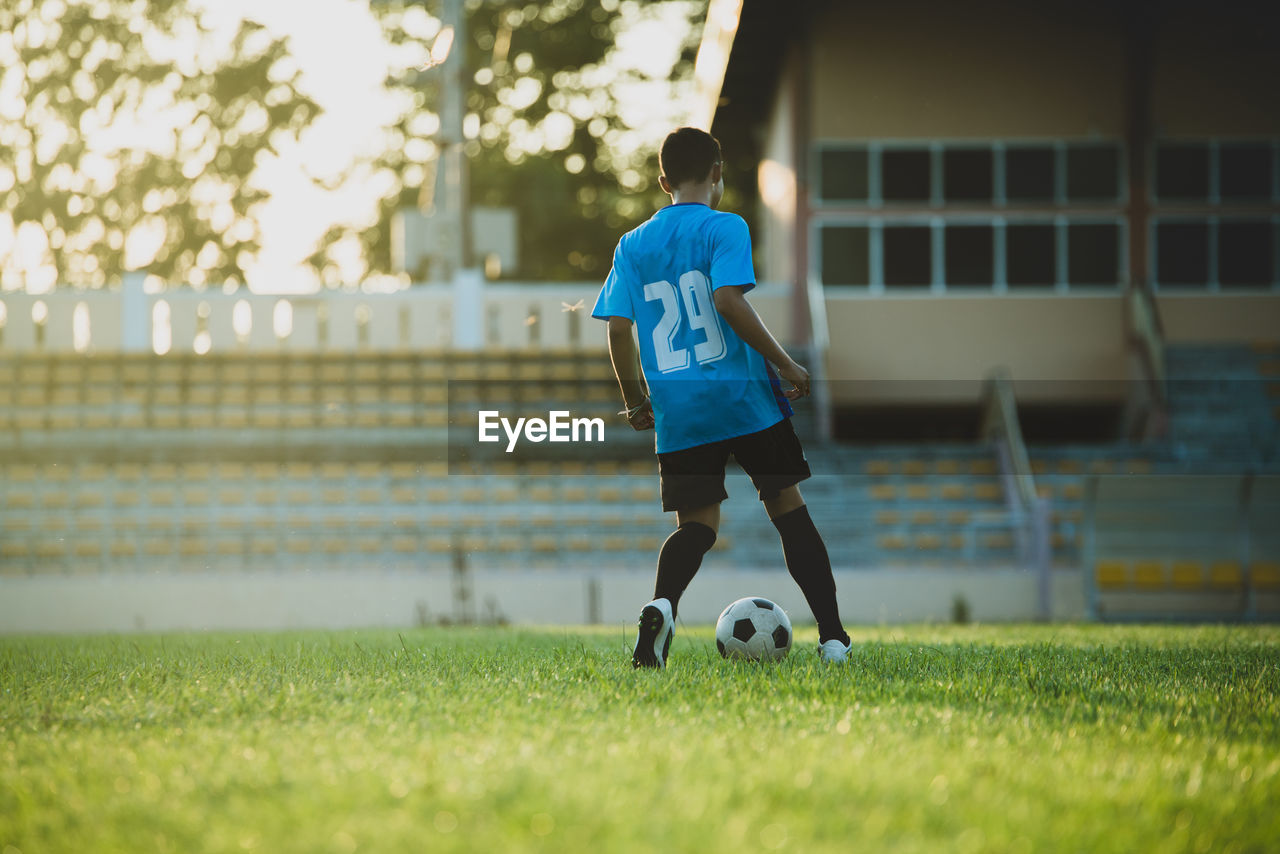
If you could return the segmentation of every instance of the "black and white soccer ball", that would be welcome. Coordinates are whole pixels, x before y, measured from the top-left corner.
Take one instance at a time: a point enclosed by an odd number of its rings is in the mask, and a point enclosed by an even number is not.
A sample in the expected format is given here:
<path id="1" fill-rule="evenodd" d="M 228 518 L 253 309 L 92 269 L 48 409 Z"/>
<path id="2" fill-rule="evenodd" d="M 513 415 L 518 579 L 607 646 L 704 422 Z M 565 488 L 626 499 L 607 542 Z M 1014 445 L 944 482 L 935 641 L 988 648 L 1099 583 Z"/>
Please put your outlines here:
<path id="1" fill-rule="evenodd" d="M 742 658 L 754 660 L 780 660 L 786 656 L 792 644 L 792 626 L 787 614 L 776 603 L 761 597 L 746 597 L 733 602 L 721 613 L 716 626 L 716 646 L 721 655 L 727 658 Z"/>

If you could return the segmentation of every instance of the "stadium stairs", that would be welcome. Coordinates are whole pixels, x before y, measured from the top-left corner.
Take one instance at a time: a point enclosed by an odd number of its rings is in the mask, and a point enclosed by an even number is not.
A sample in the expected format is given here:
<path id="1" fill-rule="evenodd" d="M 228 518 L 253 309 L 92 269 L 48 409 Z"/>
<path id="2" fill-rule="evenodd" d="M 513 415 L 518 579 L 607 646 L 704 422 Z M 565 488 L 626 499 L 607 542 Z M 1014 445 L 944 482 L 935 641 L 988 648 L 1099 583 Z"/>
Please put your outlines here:
<path id="1" fill-rule="evenodd" d="M 1170 413 L 1170 440 L 1187 471 L 1260 472 L 1280 472 L 1280 348 L 1266 343 L 1252 346 L 1186 345 L 1170 348 L 1165 352 Z"/>
<path id="2" fill-rule="evenodd" d="M 1088 612 L 1096 618 L 1118 620 L 1243 620 L 1280 618 L 1280 475 L 1277 442 L 1280 435 L 1280 346 L 1269 342 L 1253 345 L 1180 345 L 1166 350 L 1169 435 L 1164 441 L 1147 446 L 1154 463 L 1150 477 L 1100 479 L 1087 484 L 1085 557 Z"/>

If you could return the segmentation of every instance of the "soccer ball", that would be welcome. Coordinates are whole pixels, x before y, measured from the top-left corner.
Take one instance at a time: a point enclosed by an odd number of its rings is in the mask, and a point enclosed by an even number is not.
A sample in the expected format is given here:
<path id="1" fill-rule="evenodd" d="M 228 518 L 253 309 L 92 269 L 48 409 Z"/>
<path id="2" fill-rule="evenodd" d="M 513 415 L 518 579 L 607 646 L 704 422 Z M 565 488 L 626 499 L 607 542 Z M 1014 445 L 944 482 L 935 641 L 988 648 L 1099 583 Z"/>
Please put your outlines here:
<path id="1" fill-rule="evenodd" d="M 782 608 L 770 600 L 759 597 L 747 597 L 733 602 L 721 613 L 716 626 L 716 643 L 718 651 L 726 658 L 744 658 L 754 660 L 780 660 L 786 656 L 792 643 L 792 628 L 789 618 Z"/>

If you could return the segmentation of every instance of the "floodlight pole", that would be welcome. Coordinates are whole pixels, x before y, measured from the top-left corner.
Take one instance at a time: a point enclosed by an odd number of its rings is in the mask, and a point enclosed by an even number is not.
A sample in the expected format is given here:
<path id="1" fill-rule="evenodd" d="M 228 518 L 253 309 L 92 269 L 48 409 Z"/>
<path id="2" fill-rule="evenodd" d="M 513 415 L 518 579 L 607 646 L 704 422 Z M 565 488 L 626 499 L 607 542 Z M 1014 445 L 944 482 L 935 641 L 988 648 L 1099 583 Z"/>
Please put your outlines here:
<path id="1" fill-rule="evenodd" d="M 443 0 L 443 25 L 453 29 L 453 44 L 442 67 L 443 75 L 440 139 L 442 146 L 439 168 L 436 175 L 437 191 L 435 196 L 442 235 L 443 280 L 455 280 L 459 271 L 471 267 L 471 240 L 468 207 L 469 174 L 463 127 L 466 103 L 465 60 L 467 42 L 466 19 L 463 0 Z"/>
<path id="2" fill-rule="evenodd" d="M 469 208 L 469 166 L 465 150 L 464 118 L 466 106 L 466 55 L 468 43 L 464 0 L 443 0 L 443 26 L 453 28 L 452 46 L 443 64 L 443 77 L 440 139 L 442 146 L 436 180 L 437 219 L 441 233 L 436 267 L 442 268 L 439 278 L 451 283 L 453 299 L 453 348 L 460 350 L 479 351 L 484 345 L 484 276 L 472 263 L 471 222 Z"/>

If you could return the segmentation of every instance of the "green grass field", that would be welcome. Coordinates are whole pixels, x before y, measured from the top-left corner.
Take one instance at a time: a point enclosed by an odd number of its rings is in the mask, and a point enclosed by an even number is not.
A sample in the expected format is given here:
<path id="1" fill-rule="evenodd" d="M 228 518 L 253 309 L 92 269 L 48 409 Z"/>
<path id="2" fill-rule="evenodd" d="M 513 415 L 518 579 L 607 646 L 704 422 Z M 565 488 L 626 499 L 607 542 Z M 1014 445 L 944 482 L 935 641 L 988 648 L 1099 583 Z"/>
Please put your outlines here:
<path id="1" fill-rule="evenodd" d="M 815 660 L 813 630 L 781 665 L 723 661 L 715 654 L 710 628 L 681 628 L 666 672 L 632 672 L 628 630 L 444 629 L 318 633 L 0 639 L 0 852 L 46 852 L 661 851 L 1275 851 L 1280 837 L 1280 627 L 957 626 L 859 629 L 852 663 L 832 669 Z"/>

